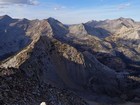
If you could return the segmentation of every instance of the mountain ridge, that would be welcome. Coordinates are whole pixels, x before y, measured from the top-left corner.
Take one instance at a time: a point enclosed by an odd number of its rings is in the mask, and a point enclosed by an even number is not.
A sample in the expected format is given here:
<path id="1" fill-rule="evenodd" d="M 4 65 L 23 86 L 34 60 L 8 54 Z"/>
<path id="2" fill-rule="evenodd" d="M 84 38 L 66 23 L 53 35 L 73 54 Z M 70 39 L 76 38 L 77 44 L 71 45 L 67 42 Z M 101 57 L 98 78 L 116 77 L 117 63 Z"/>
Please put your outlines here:
<path id="1" fill-rule="evenodd" d="M 77 102 L 84 102 L 77 97 L 81 97 L 85 100 L 98 102 L 100 104 L 104 103 L 109 104 L 116 104 L 121 102 L 134 101 L 140 98 L 139 94 L 140 90 L 139 89 L 140 85 L 139 81 L 134 79 L 139 78 L 139 75 L 134 75 L 139 73 L 140 65 L 140 43 L 139 45 L 140 40 L 139 25 L 130 19 L 129 22 L 123 18 L 116 20 L 112 20 L 110 25 L 110 20 L 102 21 L 101 23 L 96 21 L 96 25 L 92 25 L 88 23 L 85 23 L 73 25 L 65 25 L 57 20 L 52 18 L 48 18 L 50 19 L 38 20 L 18 19 L 7 22 L 0 22 L 0 37 L 3 41 L 0 42 L 0 55 L 1 59 L 0 64 L 0 77 L 6 77 L 15 75 L 17 79 L 18 71 L 22 78 L 18 81 L 20 82 L 29 78 L 29 84 L 34 85 L 34 80 L 37 87 L 38 87 L 36 91 L 39 91 L 43 88 L 47 87 L 47 89 L 51 89 L 45 84 L 49 84 L 58 88 L 65 89 L 74 92 L 77 96 L 76 103 L 73 105 L 82 105 Z M 62 100 L 60 102 L 65 103 L 62 97 L 59 95 L 56 101 Z M 10 80 L 4 80 L 5 84 Z M 28 105 L 28 101 L 24 100 L 24 102 Z M 9 96 L 2 95 L 7 99 Z M 14 84 L 15 85 L 22 88 L 20 85 Z M 44 96 L 41 92 L 40 97 Z M 69 97 L 74 98 L 73 94 Z M 3 102 L 7 102 L 6 100 L 2 99 Z M 58 105 L 58 103 L 54 103 L 53 105 Z M 114 29 L 112 32 L 112 24 Z M 8 89 L 9 84 L 6 84 Z M 121 23 L 124 21 L 125 25 Z M 54 92 L 56 90 L 52 88 Z M 22 96 L 20 100 L 23 100 Z M 68 105 L 72 105 L 69 102 Z M 27 94 L 26 91 L 23 93 Z"/>

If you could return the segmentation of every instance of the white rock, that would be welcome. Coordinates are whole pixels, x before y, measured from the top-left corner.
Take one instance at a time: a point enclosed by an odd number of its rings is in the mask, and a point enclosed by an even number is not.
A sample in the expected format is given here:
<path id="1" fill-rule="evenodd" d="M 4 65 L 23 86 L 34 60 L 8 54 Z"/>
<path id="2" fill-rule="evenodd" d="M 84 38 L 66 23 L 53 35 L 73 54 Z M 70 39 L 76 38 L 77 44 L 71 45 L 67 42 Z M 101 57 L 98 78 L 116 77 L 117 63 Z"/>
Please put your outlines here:
<path id="1" fill-rule="evenodd" d="M 47 105 L 46 102 L 43 102 L 39 105 Z"/>

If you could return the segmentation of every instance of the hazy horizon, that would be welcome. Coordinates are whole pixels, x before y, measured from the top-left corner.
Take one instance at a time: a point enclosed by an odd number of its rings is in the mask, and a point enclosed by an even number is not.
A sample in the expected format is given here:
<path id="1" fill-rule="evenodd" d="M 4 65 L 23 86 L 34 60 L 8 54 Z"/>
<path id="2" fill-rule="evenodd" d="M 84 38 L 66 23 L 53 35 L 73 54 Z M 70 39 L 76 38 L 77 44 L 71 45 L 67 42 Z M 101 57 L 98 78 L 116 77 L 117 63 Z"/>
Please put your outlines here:
<path id="1" fill-rule="evenodd" d="M 0 16 L 4 16 L 7 15 L 14 19 L 22 19 L 35 20 L 35 19 L 42 20 L 50 18 L 55 18 L 53 19 L 57 20 L 62 23 L 65 24 L 69 25 L 76 24 L 86 23 L 92 21 L 102 21 L 109 20 L 113 20 L 121 18 L 123 18 L 128 19 L 126 18 L 131 19 L 132 19 L 137 22 L 140 22 L 139 20 L 136 20 L 132 18 L 126 17 L 121 17 L 109 19 L 105 19 L 99 20 L 95 19 L 97 20 L 94 19 L 83 22 L 75 23 L 64 23 L 64 22 L 59 20 L 59 19 L 52 17 L 48 17 L 40 19 L 36 18 L 33 18 L 29 19 L 31 18 L 21 17 L 14 17 L 7 14 L 3 14 L 5 15 L 0 15 Z"/>
<path id="2" fill-rule="evenodd" d="M 52 17 L 60 21 L 65 24 L 71 24 L 84 23 L 88 21 L 95 20 L 99 20 L 114 19 L 122 17 L 127 18 L 131 18 L 135 20 L 136 21 L 140 21 L 140 14 L 138 14 L 140 9 L 139 10 L 140 1 L 138 0 L 119 0 L 115 1 L 107 0 L 84 0 L 78 1 L 80 0 L 75 1 L 73 0 L 69 1 L 61 0 L 57 1 L 59 0 L 0 0 L 0 6 L 1 10 L 0 11 L 0 15 L 4 15 L 6 14 L 14 18 L 26 18 L 31 20 L 34 19 L 45 19 L 51 17 Z"/>

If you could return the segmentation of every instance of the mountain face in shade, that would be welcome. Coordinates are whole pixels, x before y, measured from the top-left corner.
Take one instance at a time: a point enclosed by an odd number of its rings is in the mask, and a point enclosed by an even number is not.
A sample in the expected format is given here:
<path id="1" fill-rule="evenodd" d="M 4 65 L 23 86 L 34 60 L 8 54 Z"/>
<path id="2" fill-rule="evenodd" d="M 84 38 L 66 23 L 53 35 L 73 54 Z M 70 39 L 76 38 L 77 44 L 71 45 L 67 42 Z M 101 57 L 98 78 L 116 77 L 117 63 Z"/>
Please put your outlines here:
<path id="1" fill-rule="evenodd" d="M 140 46 L 139 42 L 140 40 L 139 36 L 140 36 L 139 30 L 140 28 L 140 24 L 131 19 L 121 18 L 113 20 L 97 21 L 92 21 L 85 23 L 73 25 L 65 25 L 57 20 L 52 18 L 41 20 L 13 19 L 8 16 L 2 16 L 0 19 L 0 76 L 1 83 L 0 90 L 0 103 L 5 104 L 15 104 L 38 105 L 42 102 L 46 102 L 46 104 L 51 105 L 56 105 L 60 104 L 65 105 L 94 105 L 90 103 L 99 104 L 118 104 L 123 102 L 140 100 L 140 82 L 139 78 L 140 72 L 139 73 L 140 65 Z M 3 90 L 6 89 L 7 91 Z"/>
<path id="2" fill-rule="evenodd" d="M 7 15 L 3 15 L 5 16 L 0 16 L 0 18 L 1 22 L 0 20 L 1 23 L 5 23 L 5 24 L 10 22 L 14 20 L 13 19 Z"/>

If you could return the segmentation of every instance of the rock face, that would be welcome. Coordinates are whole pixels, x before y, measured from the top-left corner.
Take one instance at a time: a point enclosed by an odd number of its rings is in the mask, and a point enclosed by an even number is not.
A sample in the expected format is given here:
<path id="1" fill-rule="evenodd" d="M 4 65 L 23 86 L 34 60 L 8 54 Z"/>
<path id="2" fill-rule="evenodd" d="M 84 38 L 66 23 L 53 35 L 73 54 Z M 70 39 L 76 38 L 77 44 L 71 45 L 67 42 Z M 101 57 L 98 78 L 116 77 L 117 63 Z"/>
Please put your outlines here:
<path id="1" fill-rule="evenodd" d="M 1 31 L 0 38 L 4 40 L 0 44 L 4 48 L 0 48 L 0 56 L 1 60 L 0 65 L 0 75 L 1 79 L 0 86 L 0 91 L 2 94 L 0 97 L 0 102 L 3 104 L 17 104 L 30 105 L 34 104 L 37 105 L 42 103 L 40 102 L 44 102 L 48 105 L 57 105 L 61 104 L 66 105 L 88 105 L 79 96 L 86 100 L 91 101 L 95 101 L 105 103 L 112 103 L 128 101 L 140 98 L 139 93 L 140 84 L 139 83 L 139 78 L 138 71 L 140 65 L 139 60 L 139 35 L 134 34 L 137 33 L 139 29 L 139 24 L 130 19 L 121 18 L 114 20 L 108 20 L 97 22 L 98 21 L 93 21 L 83 24 L 66 26 L 57 20 L 51 18 L 43 20 L 30 20 L 24 19 L 20 20 L 16 19 L 13 19 L 8 16 L 2 16 L 0 19 L 0 27 Z M 21 90 L 25 91 L 21 94 L 20 92 Z M 132 33 L 128 34 L 130 29 Z M 3 89 L 7 89 L 6 93 Z M 29 85 L 30 89 L 27 89 Z"/>

